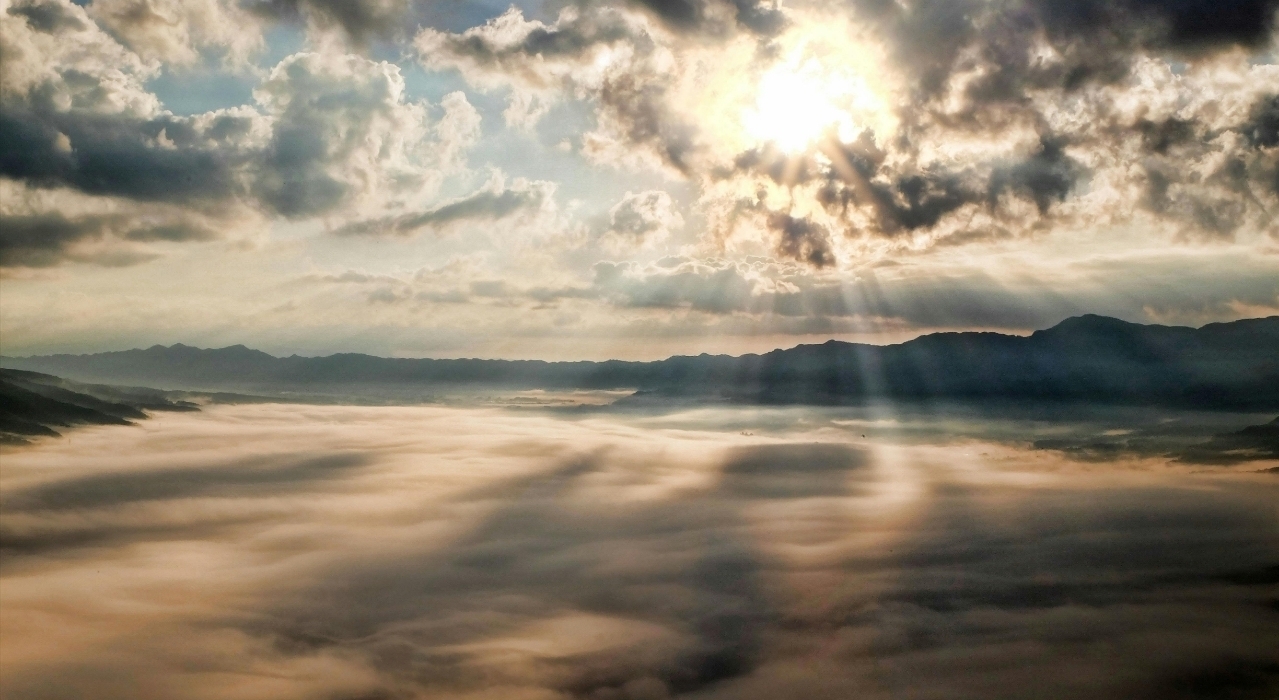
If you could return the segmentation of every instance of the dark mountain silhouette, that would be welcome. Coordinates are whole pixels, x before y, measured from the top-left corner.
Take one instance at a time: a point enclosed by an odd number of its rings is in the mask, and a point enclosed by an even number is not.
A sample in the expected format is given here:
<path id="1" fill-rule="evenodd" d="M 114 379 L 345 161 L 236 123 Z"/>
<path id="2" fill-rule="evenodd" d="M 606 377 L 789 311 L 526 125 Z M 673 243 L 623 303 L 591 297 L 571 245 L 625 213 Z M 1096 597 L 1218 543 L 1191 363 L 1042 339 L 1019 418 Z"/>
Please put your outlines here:
<path id="1" fill-rule="evenodd" d="M 0 358 L 4 366 L 47 372 L 86 381 L 129 383 L 177 389 L 267 392 L 356 391 L 438 392 L 480 387 L 564 389 L 634 389 L 634 402 L 680 399 L 779 404 L 836 404 L 880 400 L 1031 400 L 1174 406 L 1243 410 L 1279 409 L 1279 317 L 1210 324 L 1199 328 L 1136 324 L 1088 314 L 1025 337 L 973 332 L 931 334 L 897 345 L 879 346 L 835 341 L 743 356 L 678 356 L 655 362 L 545 362 L 541 361 L 394 359 L 358 354 L 278 358 L 240 345 L 208 351 L 183 345 L 87 355 Z"/>
<path id="2" fill-rule="evenodd" d="M 188 411 L 199 409 L 189 402 L 168 400 L 161 392 L 148 389 L 78 384 L 45 374 L 0 368 L 0 443 L 19 444 L 26 442 L 29 436 L 59 436 L 55 427 L 62 428 L 78 425 L 126 425 L 147 417 L 146 410 Z"/>

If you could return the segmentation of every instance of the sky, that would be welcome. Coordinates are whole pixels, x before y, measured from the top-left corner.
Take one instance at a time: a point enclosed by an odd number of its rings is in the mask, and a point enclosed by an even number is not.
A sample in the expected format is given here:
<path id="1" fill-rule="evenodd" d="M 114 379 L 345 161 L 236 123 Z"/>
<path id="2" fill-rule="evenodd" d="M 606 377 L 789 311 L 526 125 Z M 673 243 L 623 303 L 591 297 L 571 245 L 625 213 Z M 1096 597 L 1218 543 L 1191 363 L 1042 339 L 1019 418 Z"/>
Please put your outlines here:
<path id="1" fill-rule="evenodd" d="M 9 355 L 106 351 L 180 342 L 209 348 L 239 343 L 280 355 L 364 352 L 386 356 L 652 360 L 674 354 L 755 352 L 836 338 L 885 344 L 940 330 L 1032 331 L 1085 312 L 1143 322 L 1193 325 L 1279 313 L 1279 46 L 1275 0 L 636 0 L 422 1 L 400 0 L 0 0 L 0 351 Z"/>

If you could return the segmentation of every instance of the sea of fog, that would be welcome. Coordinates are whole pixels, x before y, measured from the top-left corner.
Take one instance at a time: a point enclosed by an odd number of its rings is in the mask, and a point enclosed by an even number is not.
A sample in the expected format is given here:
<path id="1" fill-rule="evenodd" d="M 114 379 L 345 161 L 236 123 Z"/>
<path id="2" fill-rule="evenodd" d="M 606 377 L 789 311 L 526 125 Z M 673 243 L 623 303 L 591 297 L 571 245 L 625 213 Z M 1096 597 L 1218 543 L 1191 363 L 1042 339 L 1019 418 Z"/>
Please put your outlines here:
<path id="1" fill-rule="evenodd" d="M 1171 458 L 1165 446 L 1194 440 L 1177 417 L 1111 415 L 1109 424 L 1006 411 L 998 415 L 904 415 L 889 407 L 854 409 L 707 407 L 654 411 L 464 406 L 331 406 L 265 404 L 208 406 L 200 413 L 160 414 L 136 426 L 86 428 L 3 453 L 0 487 L 0 694 L 6 700 L 81 698 L 130 699 L 372 700 L 376 698 L 656 700 L 662 698 L 1143 699 L 1279 697 L 1279 479 L 1272 462 L 1205 464 Z M 1242 417 L 1196 417 L 1203 434 Z"/>

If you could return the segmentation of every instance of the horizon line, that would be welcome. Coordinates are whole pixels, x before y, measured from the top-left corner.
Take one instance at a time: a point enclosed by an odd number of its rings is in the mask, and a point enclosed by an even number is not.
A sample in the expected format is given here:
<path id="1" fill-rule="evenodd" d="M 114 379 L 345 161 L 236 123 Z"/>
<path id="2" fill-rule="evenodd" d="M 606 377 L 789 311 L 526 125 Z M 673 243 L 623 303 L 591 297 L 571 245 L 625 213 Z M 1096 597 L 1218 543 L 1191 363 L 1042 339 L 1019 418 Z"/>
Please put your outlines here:
<path id="1" fill-rule="evenodd" d="M 403 360 L 515 362 L 539 362 L 551 364 L 596 363 L 614 362 L 635 363 L 659 362 L 682 357 L 724 357 L 735 358 L 759 356 L 801 348 L 833 344 L 860 345 L 874 347 L 892 347 L 906 344 L 923 338 L 944 335 L 978 334 L 1028 338 L 1034 334 L 1054 329 L 1072 320 L 1090 318 L 1104 319 L 1132 326 L 1195 330 L 1221 325 L 1272 319 L 1279 319 L 1279 315 L 1242 318 L 1229 321 L 1215 321 L 1196 326 L 1136 322 L 1096 313 L 1085 313 L 1066 317 L 1054 324 L 1024 333 L 1010 332 L 1006 330 L 939 330 L 923 333 L 906 340 L 890 343 L 873 343 L 849 341 L 831 338 L 823 342 L 802 343 L 761 352 L 734 354 L 721 353 L 673 354 L 662 358 L 649 360 L 625 360 L 612 358 L 601 360 L 551 360 L 534 358 L 464 357 L 398 357 L 359 352 L 338 351 L 322 355 L 301 355 L 296 352 L 288 355 L 278 355 L 240 343 L 219 347 L 202 347 L 178 341 L 170 345 L 156 343 L 146 347 L 134 347 L 125 349 L 78 353 L 67 352 L 25 355 L 6 355 L 0 349 L 0 360 L 8 359 L 19 360 L 61 357 L 88 357 L 118 353 L 139 352 L 161 349 L 187 348 L 204 352 L 215 352 L 240 348 L 276 359 L 321 359 L 344 355 L 353 355 L 389 360 Z"/>

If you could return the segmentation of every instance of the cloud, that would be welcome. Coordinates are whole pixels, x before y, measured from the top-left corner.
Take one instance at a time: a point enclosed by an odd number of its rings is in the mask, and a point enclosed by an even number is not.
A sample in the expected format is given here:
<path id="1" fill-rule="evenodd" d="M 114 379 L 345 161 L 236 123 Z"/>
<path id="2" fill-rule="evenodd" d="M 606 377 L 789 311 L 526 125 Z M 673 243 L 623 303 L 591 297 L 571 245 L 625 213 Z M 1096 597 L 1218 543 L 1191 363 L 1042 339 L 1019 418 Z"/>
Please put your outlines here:
<path id="1" fill-rule="evenodd" d="M 478 136 L 478 115 L 459 92 L 444 99 L 445 116 L 438 126 L 442 142 L 434 143 L 425 103 L 404 101 L 404 81 L 397 66 L 350 55 L 300 53 L 281 61 L 254 94 L 275 124 L 255 185 L 255 193 L 276 212 L 288 217 L 312 216 L 405 192 L 415 192 L 437 183 L 441 172 L 454 164 L 449 162 Z"/>
<path id="2" fill-rule="evenodd" d="M 626 48 L 636 41 L 645 41 L 647 36 L 644 26 L 629 15 L 607 8 L 587 13 L 570 9 L 562 13 L 554 24 L 549 25 L 537 20 L 528 20 L 518 8 L 513 8 L 484 24 L 459 33 L 449 33 L 425 27 L 415 38 L 414 44 L 423 63 L 432 68 L 457 68 L 470 80 L 486 87 L 493 87 L 514 84 L 527 89 L 558 88 L 562 81 L 584 80 L 588 78 L 585 72 L 591 60 L 610 47 Z"/>
<path id="3" fill-rule="evenodd" d="M 434 69 L 455 68 L 476 87 L 512 91 L 508 122 L 528 125 L 558 100 L 581 100 L 593 110 L 594 126 L 581 137 L 581 151 L 591 162 L 629 168 L 659 167 L 699 189 L 710 242 L 771 241 L 776 252 L 820 266 L 845 264 L 866 254 L 1010 238 L 1031 231 L 1076 230 L 1101 223 L 1147 226 L 1172 238 L 1238 240 L 1272 231 L 1277 156 L 1247 135 L 1279 85 L 1279 74 L 1266 61 L 1242 62 L 1240 51 L 1263 52 L 1274 34 L 1275 2 L 1243 0 L 1214 15 L 1201 3 L 1107 2 L 1006 4 L 922 1 L 906 3 L 811 3 L 769 10 L 776 23 L 760 35 L 736 22 L 764 5 L 688 2 L 571 5 L 552 24 L 526 19 L 518 9 L 458 34 L 426 29 L 415 40 L 423 64 Z M 777 148 L 778 134 L 743 134 L 743 111 L 765 109 L 765 95 L 749 95 L 749 86 L 782 69 L 831 78 L 819 91 L 849 118 L 797 151 Z M 747 94 L 698 88 L 741 83 Z M 826 234 L 796 236 L 794 221 Z"/>
<path id="4" fill-rule="evenodd" d="M 639 308 L 687 308 L 711 314 L 743 314 L 780 317 L 857 318 L 872 325 L 903 324 L 913 327 L 969 327 L 1042 328 L 1072 314 L 1081 302 L 1058 298 L 1050 292 L 1035 289 L 1033 296 L 1008 289 L 986 274 L 896 278 L 884 278 L 867 269 L 854 279 L 825 278 L 809 274 L 807 266 L 758 258 L 737 262 L 672 258 L 655 265 L 600 263 L 595 267 L 595 287 L 617 306 Z"/>
<path id="5" fill-rule="evenodd" d="M 137 473 L 101 474 L 71 479 L 23 491 L 6 500 L 5 507 L 15 512 L 32 512 L 113 507 L 132 503 L 209 496 L 232 497 L 249 494 L 250 489 L 274 486 L 299 487 L 313 480 L 323 480 L 340 477 L 343 472 L 365 466 L 371 461 L 366 454 L 334 455 L 302 457 L 291 463 L 264 459 L 238 461 L 232 464 L 171 470 L 164 473 Z"/>
<path id="6" fill-rule="evenodd" d="M 1279 145 L 1279 95 L 1273 95 L 1259 100 L 1252 109 L 1249 123 L 1244 126 L 1243 132 L 1254 146 L 1261 148 L 1271 148 Z"/>
<path id="7" fill-rule="evenodd" d="M 996 200 L 1004 190 L 1010 190 L 1023 193 L 1033 201 L 1041 214 L 1047 213 L 1054 201 L 1064 201 L 1070 193 L 1078 178 L 1079 165 L 1066 154 L 1062 145 L 1046 137 L 1036 152 L 1025 160 L 1007 168 L 996 170 L 989 185 L 989 196 Z"/>
<path id="8" fill-rule="evenodd" d="M 0 175 L 48 187 L 69 187 L 96 194 L 109 194 L 144 200 L 209 200 L 227 196 L 233 187 L 231 173 L 234 155 L 213 147 L 202 123 L 162 113 L 158 100 L 141 85 L 155 69 L 100 30 L 80 7 L 66 3 L 46 3 L 34 22 L 27 13 L 5 12 L 0 18 L 6 37 L 6 59 L 1 70 L 7 89 L 0 106 Z"/>
<path id="9" fill-rule="evenodd" d="M 411 3 L 401 0 L 96 0 L 87 7 L 89 15 L 141 57 L 178 67 L 189 67 L 197 64 L 209 53 L 222 53 L 226 65 L 238 70 L 249 67 L 251 59 L 260 54 L 265 46 L 266 33 L 279 23 L 303 23 L 314 33 L 332 32 L 356 47 L 364 48 L 375 39 L 393 39 L 402 33 L 402 27 L 411 22 Z"/>
<path id="10" fill-rule="evenodd" d="M 584 154 L 598 162 L 646 162 L 688 173 L 693 152 L 698 149 L 695 124 L 668 104 L 675 65 L 662 37 L 640 17 L 616 7 L 591 5 L 584 8 L 567 7 L 552 25 L 526 18 L 516 6 L 485 24 L 454 34 L 426 28 L 413 41 L 423 65 L 436 70 L 457 69 L 473 84 L 488 89 L 503 87 L 514 91 L 507 121 L 521 123 L 546 110 L 532 107 L 567 96 L 588 99 L 596 106 L 596 127 L 582 136 Z M 672 17 L 682 13 L 674 4 L 664 7 Z"/>
<path id="11" fill-rule="evenodd" d="M 1016 444 L 1032 421 L 902 410 L 887 419 L 871 410 L 713 409 L 694 412 L 573 415 L 473 407 L 215 405 L 198 414 L 165 415 L 134 427 L 94 429 L 6 456 L 3 517 L 6 662 L 3 691 L 20 696 L 46 690 L 110 697 L 196 699 L 212 681 L 250 697 L 560 697 L 635 700 L 672 697 L 759 698 L 815 694 L 843 697 L 1019 697 L 1048 688 L 1058 697 L 1268 697 L 1279 683 L 1271 590 L 1274 479 L 1222 469 L 1209 478 L 1154 458 L 1117 461 L 1101 470 Z M 937 429 L 961 422 L 969 438 L 958 444 Z M 1102 429 L 1084 422 L 1052 422 L 1052 429 Z M 972 436 L 987 431 L 1016 436 L 1005 443 Z"/>
<path id="12" fill-rule="evenodd" d="M 814 273 L 806 266 L 765 258 L 736 261 L 671 257 L 653 264 L 598 262 L 593 287 L 608 302 L 623 308 L 690 309 L 710 314 L 850 319 L 872 327 L 1041 329 L 1083 312 L 1105 313 L 1139 322 L 1194 323 L 1234 308 L 1279 308 L 1279 286 L 1267 262 L 1225 258 L 1210 264 L 1188 277 L 1177 258 L 1098 261 L 1075 267 L 1059 282 L 1002 279 L 988 272 L 946 269 L 905 271 L 862 269 L 855 276 Z M 1123 270 L 1143 269 L 1139 279 L 1124 275 Z"/>
<path id="13" fill-rule="evenodd" d="M 1065 4 L 1042 0 L 1014 5 L 992 4 L 966 0 L 955 2 L 927 0 L 906 4 L 890 4 L 870 1 L 852 3 L 856 13 L 886 39 L 896 59 L 919 79 L 922 90 L 934 94 L 944 90 L 955 75 L 980 64 L 981 74 L 966 86 L 969 97 L 994 102 L 1016 102 L 1028 90 L 1038 88 L 1077 90 L 1090 83 L 1122 80 L 1134 60 L 1147 51 L 1173 51 L 1188 59 L 1236 47 L 1263 49 L 1272 38 L 1279 3 L 1268 0 L 1235 0 L 1221 5 L 1194 0 L 1170 3 L 1147 0 L 1087 0 Z"/>
<path id="14" fill-rule="evenodd" d="M 731 264 L 705 265 L 692 261 L 671 260 L 672 265 L 648 269 L 634 263 L 620 263 L 602 262 L 596 264 L 594 285 L 617 305 L 641 308 L 672 308 L 687 307 L 713 313 L 727 313 L 753 309 L 759 278 Z"/>
<path id="15" fill-rule="evenodd" d="M 1245 166 L 1248 172 L 1263 183 L 1268 170 L 1274 175 L 1271 184 L 1272 193 L 1279 194 L 1279 94 L 1263 97 L 1251 109 L 1249 121 L 1241 130 L 1244 135 L 1254 148 L 1264 154 L 1252 161 L 1251 167 Z"/>
<path id="16" fill-rule="evenodd" d="M 90 15 L 142 58 L 181 67 L 192 66 L 200 62 L 202 52 L 220 49 L 227 64 L 237 68 L 245 67 L 250 57 L 265 47 L 261 24 L 235 0 L 96 0 L 86 7 Z"/>
<path id="17" fill-rule="evenodd" d="M 240 5 L 249 12 L 274 20 L 304 20 L 322 29 L 338 29 L 357 44 L 365 44 L 374 37 L 392 35 L 406 18 L 409 3 L 404 0 L 243 0 Z"/>
<path id="18" fill-rule="evenodd" d="M 777 251 L 783 257 L 808 263 L 817 268 L 821 268 L 834 264 L 835 260 L 830 245 L 830 235 L 824 226 L 807 219 L 797 218 L 785 213 L 775 212 L 769 215 L 767 220 L 769 228 L 778 233 Z"/>
<path id="19" fill-rule="evenodd" d="M 44 268 L 72 262 L 114 267 L 133 265 L 157 259 L 172 245 L 226 241 L 234 246 L 251 242 L 260 230 L 261 220 L 250 210 L 235 205 L 211 210 L 166 202 L 122 201 L 115 197 L 82 194 L 66 188 L 46 189 L 0 179 L 0 268 Z"/>
<path id="20" fill-rule="evenodd" d="M 1032 5 L 1043 23 L 1057 36 L 1080 38 L 1099 32 L 1109 33 L 1126 43 L 1194 52 L 1207 49 L 1235 46 L 1261 48 L 1272 39 L 1279 3 L 1272 0 L 1233 0 L 1223 3 L 1211 3 L 1200 0 L 1172 3 L 1157 2 L 1150 0 L 1088 0 L 1068 7 L 1049 2 L 1037 2 Z"/>
<path id="21" fill-rule="evenodd" d="M 465 225 L 487 224 L 519 217 L 530 217 L 553 207 L 555 184 L 544 181 L 529 181 L 521 178 L 514 180 L 508 188 L 500 178 L 485 187 L 461 198 L 443 203 L 431 209 L 347 224 L 333 232 L 340 236 L 412 236 L 424 231 L 439 233 Z"/>
<path id="22" fill-rule="evenodd" d="M 432 198 L 442 179 L 465 168 L 466 151 L 479 137 L 479 114 L 459 91 L 445 96 L 438 107 L 406 99 L 403 77 L 394 65 L 339 53 L 298 53 L 281 60 L 254 92 L 258 104 L 176 117 L 144 85 L 158 70 L 142 43 L 174 62 L 184 61 L 181 47 L 196 41 L 194 21 L 218 25 L 221 5 L 95 4 L 93 17 L 77 5 L 49 0 L 43 3 L 17 5 L 1 16 L 7 38 L 2 73 L 7 90 L 0 104 L 0 177 L 21 189 L 46 191 L 48 196 L 0 204 L 0 214 L 22 225 L 5 258 L 5 265 L 50 265 L 84 258 L 72 254 L 72 242 L 99 242 L 95 259 L 122 262 L 156 257 L 123 247 L 112 253 L 112 241 L 140 240 L 141 231 L 167 231 L 164 240 L 208 240 L 219 227 L 240 238 L 234 227 L 206 225 L 213 219 L 225 224 L 279 216 L 296 219 L 324 216 L 353 219 L 369 208 L 393 209 Z M 101 199 L 95 213 L 69 216 L 48 207 L 84 196 Z M 179 33 L 169 38 L 130 34 L 154 25 Z M 92 18 L 102 19 L 136 51 L 114 40 Z M 122 29 L 109 22 L 142 22 Z"/>
<path id="23" fill-rule="evenodd" d="M 683 216 L 674 208 L 673 200 L 667 192 L 660 190 L 650 190 L 636 193 L 628 191 L 622 199 L 609 210 L 608 233 L 622 240 L 635 244 L 665 240 L 672 230 L 682 228 L 684 224 Z"/>
<path id="24" fill-rule="evenodd" d="M 631 0 L 629 4 L 647 11 L 656 17 L 668 28 L 677 32 L 720 36 L 731 33 L 735 27 L 766 36 L 774 34 L 781 30 L 786 24 L 785 14 L 776 1 L 765 0 Z"/>
<path id="25" fill-rule="evenodd" d="M 627 359 L 658 359 L 689 352 L 690 338 L 703 334 L 720 340 L 693 348 L 735 355 L 833 338 L 879 344 L 905 341 L 928 331 L 985 329 L 1022 333 L 1050 327 L 1072 316 L 1095 312 L 1137 323 L 1197 326 L 1212 322 L 1279 314 L 1279 287 L 1271 259 L 1242 252 L 1199 251 L 1034 264 L 1015 254 L 1018 265 L 971 266 L 924 259 L 864 266 L 850 272 L 774 257 L 707 258 L 688 256 L 596 262 L 587 275 L 570 275 L 551 266 L 497 263 L 488 257 L 395 274 L 339 269 L 298 279 L 300 318 L 323 318 L 324 323 L 272 346 L 287 356 L 303 341 L 323 355 L 327 337 L 354 332 L 372 319 L 383 328 L 374 340 L 346 346 L 349 350 L 384 355 L 466 356 L 605 360 L 619 356 L 613 343 L 598 349 L 584 344 L 599 336 L 628 345 Z M 520 352 L 485 344 L 490 333 L 520 338 Z M 540 356 L 527 348 L 549 346 L 562 337 L 574 339 Z M 441 335 L 460 338 L 444 348 L 430 343 Z M 379 302 L 372 316 L 367 302 Z"/>
<path id="26" fill-rule="evenodd" d="M 38 103 L 28 109 L 9 108 L 0 117 L 0 127 L 5 135 L 0 143 L 0 175 L 46 187 L 65 187 L 89 194 L 116 196 L 142 201 L 188 202 L 196 206 L 230 198 L 238 191 L 236 170 L 247 161 L 248 154 L 216 136 L 249 130 L 248 126 L 236 128 L 234 121 L 251 118 L 228 113 L 208 120 L 184 119 L 161 115 L 145 120 L 130 116 L 60 112 Z"/>
<path id="27" fill-rule="evenodd" d="M 82 30 L 86 28 L 84 21 L 62 3 L 56 2 L 32 2 L 14 2 L 8 9 L 8 14 L 22 17 L 32 29 L 40 32 L 52 34 L 64 30 Z"/>
<path id="28" fill-rule="evenodd" d="M 105 249 L 91 245 L 107 239 L 140 242 L 178 242 L 215 240 L 221 236 L 204 222 L 182 217 L 161 217 L 148 221 L 125 215 L 87 215 L 71 218 L 55 212 L 42 212 L 36 215 L 0 215 L 0 267 L 46 267 L 72 260 L 115 266 L 140 262 L 156 256 L 148 251 L 115 246 Z"/>

